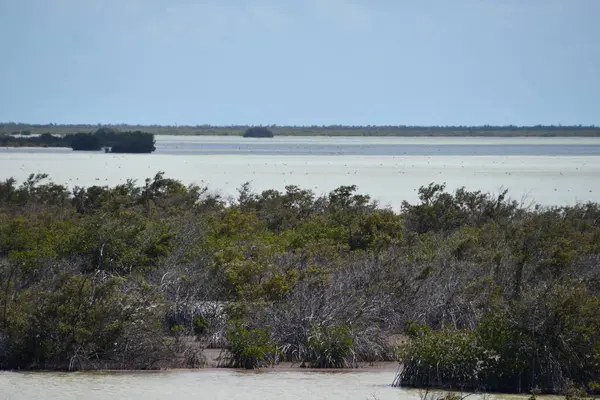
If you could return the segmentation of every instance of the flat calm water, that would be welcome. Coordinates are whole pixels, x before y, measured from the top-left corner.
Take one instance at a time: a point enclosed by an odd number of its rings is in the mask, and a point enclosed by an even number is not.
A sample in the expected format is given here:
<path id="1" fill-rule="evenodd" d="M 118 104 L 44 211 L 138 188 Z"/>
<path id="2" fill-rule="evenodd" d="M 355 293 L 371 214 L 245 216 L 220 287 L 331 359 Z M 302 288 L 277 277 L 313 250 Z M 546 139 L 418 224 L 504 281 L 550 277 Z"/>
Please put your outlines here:
<path id="1" fill-rule="evenodd" d="M 33 372 L 24 373 L 0 371 L 0 400 L 7 400 L 162 400 L 166 399 L 181 400 L 296 400 L 421 400 L 422 391 L 415 389 L 396 388 L 391 386 L 396 373 L 395 366 L 382 368 L 330 372 L 320 371 L 284 371 L 274 370 L 244 371 L 224 369 L 209 369 L 190 371 L 148 372 L 79 372 L 75 373 Z M 527 400 L 527 395 L 495 395 L 484 397 L 480 395 L 470 395 L 469 400 Z M 557 396 L 540 396 L 544 400 L 559 400 Z"/>
<path id="2" fill-rule="evenodd" d="M 419 392 L 390 387 L 395 375 L 395 370 L 350 372 L 307 372 L 295 371 L 291 372 L 269 371 L 247 372 L 241 371 L 208 369 L 195 371 L 120 373 L 28 373 L 0 372 L 0 400 L 111 400 L 115 399 L 134 400 L 175 399 L 180 400 L 217 399 L 230 400 L 240 399 L 247 400 L 289 400 L 293 399 L 312 400 L 327 399 L 386 400 L 390 399 L 419 400 Z"/>
<path id="3" fill-rule="evenodd" d="M 134 155 L 116 155 L 99 152 L 74 152 L 69 149 L 0 148 L 0 179 L 14 177 L 21 183 L 30 173 L 47 172 L 55 182 L 71 186 L 112 185 L 136 178 L 140 183 L 160 171 L 187 184 L 195 183 L 228 196 L 235 196 L 239 187 L 249 181 L 254 190 L 275 189 L 283 190 L 286 185 L 296 185 L 323 194 L 341 185 L 357 185 L 360 192 L 368 194 L 381 203 L 397 209 L 403 200 L 416 202 L 418 188 L 431 182 L 446 183 L 449 190 L 464 186 L 469 189 L 495 193 L 508 188 L 510 197 L 528 204 L 533 202 L 549 205 L 561 205 L 592 201 L 600 202 L 600 138 L 444 138 L 434 137 L 412 138 L 362 137 L 278 137 L 270 139 L 256 139 L 236 137 L 205 137 L 157 136 L 157 150 L 154 154 Z"/>

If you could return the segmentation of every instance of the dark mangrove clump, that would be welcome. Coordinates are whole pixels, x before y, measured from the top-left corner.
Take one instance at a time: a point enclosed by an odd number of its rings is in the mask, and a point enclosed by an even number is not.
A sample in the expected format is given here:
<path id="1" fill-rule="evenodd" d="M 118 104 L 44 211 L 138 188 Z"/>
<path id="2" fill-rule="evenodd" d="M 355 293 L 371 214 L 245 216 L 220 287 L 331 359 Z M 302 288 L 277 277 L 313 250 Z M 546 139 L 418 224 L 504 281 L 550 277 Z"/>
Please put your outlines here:
<path id="1" fill-rule="evenodd" d="M 30 136 L 0 135 L 0 146 L 7 147 L 70 147 L 76 151 L 99 151 L 104 149 L 108 152 L 119 153 L 150 153 L 156 150 L 155 143 L 154 134 L 139 131 L 127 132 L 119 132 L 112 128 L 101 128 L 92 133 L 79 133 L 60 136 L 55 136 L 48 133 L 44 133 L 38 136 Z"/>
<path id="2" fill-rule="evenodd" d="M 155 151 L 155 140 L 153 134 L 139 131 L 129 132 L 119 132 L 113 128 L 103 127 L 90 134 L 76 134 L 71 141 L 71 147 L 75 150 L 99 150 L 104 149 L 108 152 L 117 153 L 150 153 Z"/>
<path id="3" fill-rule="evenodd" d="M 258 138 L 270 138 L 274 137 L 274 135 L 272 131 L 265 127 L 252 127 L 248 129 L 243 133 L 243 137 Z"/>
<path id="4" fill-rule="evenodd" d="M 93 134 L 77 133 L 78 134 L 71 135 L 67 138 L 70 142 L 70 146 L 73 150 L 80 151 L 97 151 L 102 150 L 103 144 L 102 140 L 97 136 Z"/>
<path id="5" fill-rule="evenodd" d="M 124 132 L 117 134 L 113 140 L 106 143 L 104 147 L 110 147 L 110 152 L 115 153 L 150 153 L 156 150 L 155 145 L 155 140 L 153 134 L 146 133 L 139 131 L 133 132 Z"/>

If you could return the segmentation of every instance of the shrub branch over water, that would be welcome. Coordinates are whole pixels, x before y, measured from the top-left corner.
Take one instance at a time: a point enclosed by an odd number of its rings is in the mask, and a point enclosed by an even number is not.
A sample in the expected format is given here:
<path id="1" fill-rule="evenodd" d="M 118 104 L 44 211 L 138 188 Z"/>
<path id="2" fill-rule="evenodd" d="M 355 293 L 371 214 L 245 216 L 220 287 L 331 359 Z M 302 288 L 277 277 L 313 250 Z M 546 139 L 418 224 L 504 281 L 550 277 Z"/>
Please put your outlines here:
<path id="1" fill-rule="evenodd" d="M 421 187 L 419 204 L 404 203 L 399 213 L 380 207 L 353 186 L 342 186 L 323 196 L 294 186 L 255 193 L 245 184 L 236 199 L 224 199 L 202 187 L 188 186 L 159 174 L 139 185 L 131 181 L 115 187 L 66 188 L 48 181 L 46 175 L 33 175 L 19 186 L 12 178 L 0 183 L 0 368 L 53 368 L 57 369 L 195 367 L 203 365 L 202 348 L 225 347 L 230 365 L 249 369 L 288 360 L 309 367 L 352 367 L 360 363 L 400 358 L 404 366 L 396 383 L 412 386 L 527 392 L 537 388 L 545 392 L 559 392 L 572 386 L 594 392 L 600 379 L 600 205 L 591 203 L 567 207 L 524 207 L 504 194 L 494 195 L 460 189 L 452 194 L 436 183 Z M 398 336 L 406 342 L 395 353 Z"/>

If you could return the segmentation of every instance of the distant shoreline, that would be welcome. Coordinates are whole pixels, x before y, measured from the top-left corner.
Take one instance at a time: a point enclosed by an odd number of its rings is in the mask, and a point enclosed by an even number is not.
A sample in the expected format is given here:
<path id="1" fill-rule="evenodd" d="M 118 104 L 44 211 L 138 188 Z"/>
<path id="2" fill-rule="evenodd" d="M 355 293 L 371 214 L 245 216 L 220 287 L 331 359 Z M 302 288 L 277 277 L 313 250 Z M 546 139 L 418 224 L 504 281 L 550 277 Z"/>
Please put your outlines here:
<path id="1" fill-rule="evenodd" d="M 600 137 L 600 127 L 592 126 L 492 126 L 382 126 L 283 126 L 269 125 L 268 128 L 277 136 L 317 136 L 388 137 Z M 245 130 L 250 127 L 246 125 L 218 126 L 203 125 L 193 126 L 126 125 L 120 124 L 104 125 L 123 131 L 133 131 L 138 130 L 159 135 L 204 136 L 242 136 Z M 75 124 L 71 125 L 8 123 L 0 123 L 0 135 L 33 134 L 49 133 L 55 135 L 70 134 L 95 131 L 100 125 Z"/>

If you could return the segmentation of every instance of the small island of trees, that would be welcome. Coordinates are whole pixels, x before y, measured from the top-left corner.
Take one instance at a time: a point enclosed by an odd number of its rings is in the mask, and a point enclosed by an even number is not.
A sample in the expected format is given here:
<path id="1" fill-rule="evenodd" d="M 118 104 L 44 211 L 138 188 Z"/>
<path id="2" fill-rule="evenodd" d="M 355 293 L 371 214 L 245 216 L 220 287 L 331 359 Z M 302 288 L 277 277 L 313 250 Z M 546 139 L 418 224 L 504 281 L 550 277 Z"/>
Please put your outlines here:
<path id="1" fill-rule="evenodd" d="M 118 153 L 150 153 L 156 150 L 155 143 L 154 134 L 140 131 L 124 132 L 120 132 L 115 129 L 107 127 L 103 127 L 98 129 L 92 133 L 78 133 L 61 136 L 55 136 L 49 133 L 44 133 L 38 136 L 19 137 L 11 135 L 0 135 L 0 146 L 9 147 L 70 147 L 76 151 L 99 151 L 103 149 L 107 152 Z"/>
<path id="2" fill-rule="evenodd" d="M 132 132 L 125 132 L 114 136 L 117 140 L 111 143 L 110 153 L 150 153 L 156 150 L 154 135 L 152 134 L 139 131 Z"/>
<path id="3" fill-rule="evenodd" d="M 153 134 L 139 131 L 129 132 L 119 132 L 111 128 L 101 128 L 91 134 L 84 134 L 82 133 L 73 135 L 70 139 L 70 146 L 73 150 L 90 151 L 97 151 L 103 149 L 107 152 L 118 153 L 150 153 L 155 151 L 155 140 Z"/>
<path id="4" fill-rule="evenodd" d="M 263 127 L 252 127 L 250 128 L 249 128 L 244 132 L 243 137 L 258 138 L 270 138 L 274 137 L 274 135 L 272 131 L 267 128 Z"/>
<path id="5" fill-rule="evenodd" d="M 70 146 L 73 150 L 82 151 L 98 151 L 102 149 L 102 143 L 101 139 L 97 136 L 93 134 L 77 133 L 67 138 L 70 139 Z"/>

